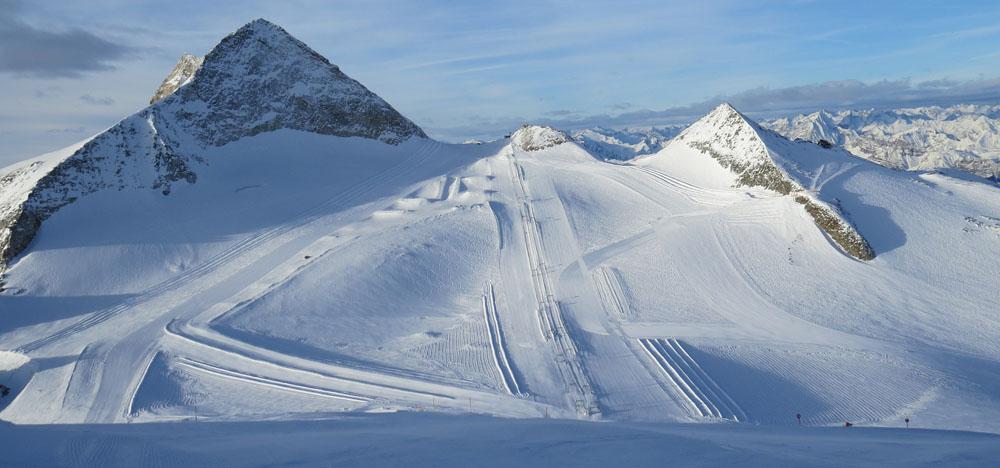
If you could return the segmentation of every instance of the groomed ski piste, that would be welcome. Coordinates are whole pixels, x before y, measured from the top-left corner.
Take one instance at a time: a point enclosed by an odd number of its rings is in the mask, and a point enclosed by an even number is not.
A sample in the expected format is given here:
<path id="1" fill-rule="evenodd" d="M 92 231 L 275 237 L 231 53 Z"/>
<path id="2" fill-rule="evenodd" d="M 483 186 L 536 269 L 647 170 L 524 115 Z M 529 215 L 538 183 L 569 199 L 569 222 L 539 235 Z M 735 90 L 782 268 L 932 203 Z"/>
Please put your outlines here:
<path id="1" fill-rule="evenodd" d="M 428 424 L 449 435 L 453 424 L 486 424 L 473 415 L 615 422 L 608 434 L 679 434 L 689 427 L 707 445 L 781 437 L 828 437 L 831 426 L 914 428 L 1000 433 L 1000 265 L 1000 230 L 969 220 L 1000 219 L 1000 189 L 983 181 L 886 169 L 837 149 L 784 140 L 723 104 L 656 153 L 623 163 L 604 162 L 555 129 L 527 125 L 508 138 L 484 144 L 446 144 L 416 135 L 395 144 L 280 128 L 204 149 L 197 184 L 176 184 L 168 197 L 143 187 L 99 191 L 80 198 L 47 218 L 29 248 L 9 265 L 0 306 L 0 380 L 12 390 L 0 403 L 0 420 L 48 426 L 54 435 L 117 423 L 148 423 L 141 436 L 158 433 L 163 423 L 211 422 L 225 428 L 269 431 L 287 421 L 339 418 L 362 427 L 381 418 L 415 426 L 421 415 L 358 416 L 362 413 L 433 412 Z M 765 157 L 801 191 L 785 195 L 765 187 L 741 185 L 736 172 L 720 164 L 721 151 Z M 822 229 L 797 197 L 828 208 L 867 240 L 877 257 L 859 261 Z M 970 453 L 987 455 L 995 436 L 937 432 L 969 443 Z M 932 433 L 869 430 L 865 433 L 905 445 Z M 588 426 L 539 420 L 537 428 L 558 427 L 586 435 Z M 831 450 L 859 442 L 856 436 L 831 436 Z M 520 422 L 496 422 L 499 428 L 520 428 Z M 76 149 L 47 156 L 56 162 Z"/>
<path id="2" fill-rule="evenodd" d="M 137 191 L 124 202 L 91 196 L 52 218 L 34 247 L 11 268 L 5 304 L 3 347 L 29 357 L 22 386 L 6 403 L 2 418 L 17 423 L 113 423 L 161 420 L 286 418 L 339 411 L 423 410 L 504 416 L 793 425 L 796 412 L 810 425 L 900 426 L 906 416 L 926 427 L 996 431 L 995 324 L 989 315 L 998 236 L 989 230 L 964 229 L 965 216 L 992 215 L 999 204 L 995 187 L 940 176 L 896 173 L 859 161 L 850 179 L 820 181 L 845 191 L 860 183 L 873 214 L 902 213 L 870 223 L 848 208 L 881 255 L 868 264 L 849 258 L 824 236 L 792 199 L 761 189 L 732 189 L 721 166 L 693 151 L 660 154 L 625 166 L 600 162 L 571 142 L 528 152 L 506 143 L 462 146 L 417 139 L 395 147 L 364 141 L 277 131 L 222 147 L 204 181 L 163 199 Z M 308 181 L 307 173 L 276 179 L 266 162 L 279 147 L 290 167 L 322 167 L 331 179 Z M 683 179 L 694 170 L 724 179 L 713 185 Z M 913 197 L 924 203 L 904 211 L 897 207 Z M 249 209 L 261 227 L 245 231 Z"/>

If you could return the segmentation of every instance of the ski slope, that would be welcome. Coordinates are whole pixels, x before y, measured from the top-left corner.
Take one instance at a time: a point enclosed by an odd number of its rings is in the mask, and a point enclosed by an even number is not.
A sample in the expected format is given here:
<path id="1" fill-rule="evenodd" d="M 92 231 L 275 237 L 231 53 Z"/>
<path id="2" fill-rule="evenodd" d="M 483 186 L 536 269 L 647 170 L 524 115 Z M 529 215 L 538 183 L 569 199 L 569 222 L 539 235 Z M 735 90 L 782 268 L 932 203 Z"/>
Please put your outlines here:
<path id="1" fill-rule="evenodd" d="M 612 421 L 626 434 L 649 423 L 707 423 L 721 431 L 706 444 L 766 426 L 744 440 L 790 436 L 799 414 L 803 425 L 902 427 L 908 417 L 916 427 L 1000 433 L 1000 265 L 1000 190 L 992 184 L 940 175 L 893 171 L 840 150 L 784 139 L 724 104 L 653 153 L 626 163 L 606 161 L 555 128 L 528 126 L 497 142 L 461 145 L 434 142 L 390 106 L 275 26 L 256 21 L 223 41 L 187 85 L 112 129 L 178 109 L 198 110 L 205 92 L 243 93 L 236 70 L 273 49 L 291 51 L 303 77 L 316 81 L 323 99 L 366 102 L 393 124 L 379 130 L 314 119 L 309 106 L 294 109 L 295 126 L 263 127 L 240 107 L 210 110 L 231 116 L 215 144 L 198 143 L 168 118 L 125 144 L 161 148 L 163 130 L 177 138 L 195 182 L 176 178 L 168 193 L 142 182 L 124 183 L 112 169 L 117 158 L 160 168 L 123 150 L 93 166 L 64 165 L 106 150 L 108 136 L 5 169 L 2 205 L 16 214 L 34 197 L 67 202 L 50 213 L 6 271 L 0 307 L 0 379 L 12 392 L 0 401 L 0 419 L 67 435 L 65 424 L 159 423 L 195 420 L 265 431 L 253 421 L 295 421 L 365 413 L 412 412 Z M 846 248 L 826 219 L 863 240 L 875 255 L 862 258 Z M 87 169 L 65 193 L 47 174 L 72 174 Z M 99 436 L 84 451 L 107 449 Z M 887 430 L 891 440 L 918 440 Z M 285 67 L 262 60 L 284 78 Z"/>
<path id="2" fill-rule="evenodd" d="M 906 415 L 928 427 L 997 431 L 997 322 L 990 316 L 997 298 L 995 261 L 1000 246 L 997 231 L 970 224 L 966 217 L 994 215 L 1000 200 L 996 188 L 939 175 L 917 175 L 891 171 L 842 154 L 830 156 L 769 135 L 765 143 L 796 178 L 823 197 L 835 197 L 880 254 L 864 263 L 842 253 L 791 198 L 761 188 L 733 187 L 733 174 L 693 148 L 673 145 L 632 165 L 602 163 L 571 141 L 529 151 L 517 144 L 448 145 L 418 138 L 397 146 L 366 140 L 281 130 L 219 147 L 201 181 L 166 198 L 138 191 L 86 197 L 54 216 L 9 273 L 0 346 L 27 355 L 29 376 L 0 415 L 16 423 L 107 423 L 200 417 L 237 420 L 347 411 L 422 410 L 633 421 L 711 421 L 787 425 L 798 412 L 809 425 L 856 424 L 898 427 Z"/>

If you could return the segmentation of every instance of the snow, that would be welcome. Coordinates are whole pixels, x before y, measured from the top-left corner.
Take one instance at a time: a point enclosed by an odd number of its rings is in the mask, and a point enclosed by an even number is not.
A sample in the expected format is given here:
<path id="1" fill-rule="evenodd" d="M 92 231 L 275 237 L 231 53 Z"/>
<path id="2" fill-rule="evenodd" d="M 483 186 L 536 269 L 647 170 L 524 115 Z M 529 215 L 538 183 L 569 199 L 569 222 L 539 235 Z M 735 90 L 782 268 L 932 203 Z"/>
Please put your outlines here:
<path id="1" fill-rule="evenodd" d="M 674 137 L 682 131 L 684 127 L 678 126 L 667 126 L 669 127 L 627 128 L 618 130 L 598 127 L 580 130 L 573 133 L 573 139 L 597 157 L 609 160 L 628 160 L 640 156 L 654 153 L 660 150 Z"/>
<path id="2" fill-rule="evenodd" d="M 1000 455 L 1000 440 L 994 435 L 912 429 L 826 428 L 750 428 L 727 425 L 666 425 L 599 423 L 552 420 L 506 420 L 481 417 L 450 417 L 414 413 L 370 415 L 324 420 L 281 422 L 193 422 L 104 426 L 96 425 L 11 426 L 0 423 L 0 438 L 5 441 L 4 462 L 16 466 L 135 466 L 139 465 L 200 466 L 423 466 L 542 467 L 570 465 L 584 467 L 623 466 L 647 467 L 662 466 L 668 459 L 671 466 L 830 467 L 954 466 L 959 467 L 991 466 Z"/>
<path id="3" fill-rule="evenodd" d="M 9 351 L 0 351 L 0 372 L 16 370 L 28 362 L 30 359 L 23 354 Z"/>
<path id="4" fill-rule="evenodd" d="M 534 151 L 568 142 L 570 141 L 570 137 L 563 132 L 550 127 L 538 125 L 525 125 L 511 135 L 511 142 L 517 147 L 526 151 Z"/>
<path id="5" fill-rule="evenodd" d="M 734 146 L 732 154 L 765 156 L 812 196 L 837 201 L 880 255 L 868 265 L 851 260 L 832 245 L 794 199 L 760 187 L 734 187 L 735 174 L 686 142 L 705 129 L 694 129 L 662 151 L 629 165 L 604 163 L 573 142 L 530 151 L 503 143 L 451 146 L 417 138 L 399 145 L 288 130 L 269 132 L 206 151 L 197 184 L 180 186 L 168 197 L 143 189 L 99 192 L 83 198 L 48 219 L 31 248 L 8 272 L 8 293 L 0 297 L 0 345 L 53 365 L 39 366 L 1 417 L 22 423 L 156 421 L 190 417 L 231 420 L 291 418 L 318 413 L 430 408 L 447 413 L 482 412 L 505 416 L 597 417 L 617 421 L 713 421 L 719 416 L 765 425 L 788 425 L 788 414 L 801 412 L 809 425 L 835 425 L 845 421 L 896 427 L 906 414 L 931 427 L 996 431 L 995 378 L 989 371 L 998 359 L 995 284 L 998 237 L 987 222 L 1000 205 L 998 189 L 965 179 L 891 171 L 844 153 L 759 132 L 745 143 L 766 152 L 751 153 Z M 644 340 L 663 340 L 662 360 L 653 359 Z"/>
<path id="6" fill-rule="evenodd" d="M 823 111 L 763 122 L 763 124 L 789 138 L 817 142 L 821 139 L 840 145 L 855 154 L 889 167 L 923 171 L 947 168 L 956 168 L 985 177 L 996 177 L 1000 169 L 1000 106 L 963 104 L 946 107 L 935 106 L 884 110 L 847 110 L 834 113 Z"/>
<path id="7" fill-rule="evenodd" d="M 0 195 L 15 207 L 53 165 L 72 156 L 96 171 L 74 173 L 73 184 L 51 186 L 45 196 L 77 196 L 45 220 L 29 247 L 11 262 L 0 299 L 0 348 L 12 371 L 0 376 L 13 391 L 0 408 L 1 436 L 19 447 L 9 460 L 39 464 L 100 464 L 132 457 L 173 463 L 196 457 L 208 464 L 343 460 L 358 463 L 448 455 L 443 464 L 460 464 L 477 455 L 485 463 L 552 463 L 576 451 L 576 462 L 647 462 L 728 463 L 753 455 L 760 464 L 910 464 L 944 460 L 983 465 L 996 456 L 996 436 L 955 432 L 898 430 L 908 417 L 922 429 L 1000 433 L 1000 323 L 995 318 L 1000 232 L 1000 189 L 977 178 L 890 170 L 837 149 L 783 139 L 724 104 L 654 153 L 626 162 L 608 163 L 558 129 L 525 125 L 508 140 L 454 146 L 419 137 L 388 141 L 364 133 L 350 136 L 282 127 L 206 145 L 170 118 L 170 106 L 197 106 L 207 115 L 219 110 L 213 99 L 182 100 L 211 75 L 212 53 L 193 81 L 174 94 L 84 145 L 111 157 L 98 161 L 74 148 L 14 169 Z M 862 262 L 845 253 L 804 208 L 799 196 L 829 210 L 866 238 L 877 257 Z M 197 182 L 157 186 L 165 142 L 176 145 Z M 252 23 L 244 33 L 301 52 L 299 44 L 271 24 Z M 29 450 L 44 441 L 66 450 Z M 833 429 L 847 421 L 872 428 Z M 787 452 L 795 444 L 811 447 L 806 454 Z"/>

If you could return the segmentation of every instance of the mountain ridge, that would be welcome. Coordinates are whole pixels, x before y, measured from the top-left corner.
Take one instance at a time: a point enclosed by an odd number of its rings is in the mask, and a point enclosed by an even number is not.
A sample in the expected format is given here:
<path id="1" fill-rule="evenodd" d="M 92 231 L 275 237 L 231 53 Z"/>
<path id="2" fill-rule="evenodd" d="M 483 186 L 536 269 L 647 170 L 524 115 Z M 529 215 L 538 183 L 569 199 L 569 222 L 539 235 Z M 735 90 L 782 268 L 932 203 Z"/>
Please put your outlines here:
<path id="1" fill-rule="evenodd" d="M 427 138 L 424 132 L 376 95 L 341 71 L 338 67 L 275 24 L 258 18 L 222 39 L 202 60 L 187 54 L 163 81 L 151 104 L 82 144 L 80 148 L 59 161 L 47 161 L 34 166 L 30 172 L 37 177 L 32 187 L 11 188 L 9 194 L 0 193 L 0 271 L 29 245 L 45 219 L 79 198 L 105 189 L 150 188 L 168 195 L 176 182 L 196 183 L 198 166 L 207 162 L 198 155 L 205 146 L 221 146 L 244 137 L 282 128 L 346 137 L 363 137 L 395 145 L 410 137 Z M 5 185 L 12 185 L 14 177 L 24 182 L 27 171 L 20 170 Z"/>

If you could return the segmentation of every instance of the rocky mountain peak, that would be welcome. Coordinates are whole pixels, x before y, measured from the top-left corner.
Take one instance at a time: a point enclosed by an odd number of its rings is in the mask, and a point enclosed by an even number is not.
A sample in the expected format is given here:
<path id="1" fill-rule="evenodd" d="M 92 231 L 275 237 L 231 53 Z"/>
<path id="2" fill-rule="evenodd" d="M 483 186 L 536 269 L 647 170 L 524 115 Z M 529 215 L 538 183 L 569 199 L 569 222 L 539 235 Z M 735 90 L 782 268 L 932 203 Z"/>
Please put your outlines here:
<path id="1" fill-rule="evenodd" d="M 29 171 L 0 177 L 0 274 L 9 261 L 25 250 L 46 218 L 80 198 L 101 190 L 152 189 L 168 195 L 175 183 L 196 183 L 206 147 L 221 145 L 269 131 L 285 129 L 345 137 L 363 137 L 394 145 L 412 137 L 427 138 L 422 130 L 373 93 L 282 28 L 259 18 L 224 38 L 204 59 L 185 54 L 157 90 L 150 106 L 126 118 L 61 159 L 53 159 Z"/>
<path id="2" fill-rule="evenodd" d="M 201 68 L 204 58 L 195 56 L 191 54 L 183 54 L 174 68 L 163 81 L 150 100 L 150 104 L 154 104 L 172 94 L 181 87 L 189 83 L 193 78 L 196 72 Z"/>
<path id="3" fill-rule="evenodd" d="M 819 196 L 804 189 L 802 178 L 792 177 L 787 170 L 796 163 L 781 152 L 800 152 L 801 148 L 792 148 L 793 143 L 778 134 L 763 128 L 728 104 L 723 103 L 687 129 L 675 141 L 679 144 L 684 144 L 712 158 L 736 175 L 735 186 L 761 187 L 786 195 L 794 196 L 795 201 L 803 205 L 805 210 L 820 228 L 850 256 L 863 260 L 872 260 L 876 254 L 866 240 L 840 211 L 834 200 L 822 200 Z M 809 150 L 815 150 L 818 146 L 806 144 Z"/>
<path id="4" fill-rule="evenodd" d="M 750 167 L 754 167 L 770 162 L 768 151 L 761 138 L 759 132 L 763 130 L 728 103 L 723 103 L 690 126 L 678 136 L 677 140 L 711 156 L 739 175 Z M 762 185 L 751 180 L 740 180 L 743 185 Z M 768 187 L 787 193 L 784 188 Z"/>
<path id="5" fill-rule="evenodd" d="M 414 136 L 425 138 L 424 132 L 379 97 L 341 71 L 338 67 L 278 26 L 259 18 L 227 36 L 205 57 L 204 62 L 192 81 L 162 103 L 164 112 L 170 113 L 204 144 L 219 146 L 243 137 L 283 128 L 347 137 L 364 137 L 395 144 Z"/>

